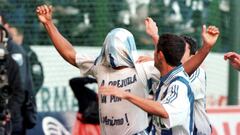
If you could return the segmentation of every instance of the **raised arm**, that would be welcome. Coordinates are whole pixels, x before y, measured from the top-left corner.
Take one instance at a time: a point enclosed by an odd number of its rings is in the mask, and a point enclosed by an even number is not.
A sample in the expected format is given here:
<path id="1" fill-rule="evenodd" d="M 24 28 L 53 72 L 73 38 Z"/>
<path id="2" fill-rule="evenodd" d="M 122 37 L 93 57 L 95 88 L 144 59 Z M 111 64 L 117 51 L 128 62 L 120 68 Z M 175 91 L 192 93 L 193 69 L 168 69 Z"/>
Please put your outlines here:
<path id="1" fill-rule="evenodd" d="M 148 17 L 145 19 L 146 32 L 152 39 L 154 43 L 155 46 L 157 46 L 159 38 L 158 29 L 158 28 L 155 21 L 152 20 L 152 18 Z"/>
<path id="2" fill-rule="evenodd" d="M 190 75 L 200 66 L 215 44 L 217 40 L 220 33 L 217 27 L 213 26 L 209 26 L 207 29 L 205 25 L 203 25 L 202 30 L 202 35 L 203 45 L 199 50 L 197 54 L 195 55 L 190 59 L 183 64 L 183 66 L 186 72 Z"/>
<path id="3" fill-rule="evenodd" d="M 61 33 L 60 34 L 53 22 L 52 18 L 52 14 L 53 10 L 52 6 L 46 5 L 41 5 L 43 6 L 39 6 L 36 8 L 36 12 L 39 20 L 44 26 L 52 42 L 59 53 L 66 61 L 75 66 L 76 66 L 75 57 L 76 53 L 71 43 L 63 37 Z"/>
<path id="4" fill-rule="evenodd" d="M 211 50 L 215 43 L 219 35 L 219 31 L 217 27 L 213 26 L 209 26 L 207 29 L 205 25 L 204 25 L 202 29 L 202 36 L 203 44 L 202 48 L 200 48 L 197 54 L 183 64 L 183 66 L 186 72 L 190 75 L 199 67 L 206 57 Z M 157 27 L 155 22 L 149 17 L 145 19 L 146 33 L 151 37 L 153 41 L 155 46 L 158 44 L 159 36 L 158 31 L 158 27 Z"/>
<path id="5" fill-rule="evenodd" d="M 224 58 L 225 60 L 229 60 L 229 61 L 233 68 L 234 68 L 240 71 L 240 55 L 235 52 L 229 52 L 225 54 L 224 53 Z"/>

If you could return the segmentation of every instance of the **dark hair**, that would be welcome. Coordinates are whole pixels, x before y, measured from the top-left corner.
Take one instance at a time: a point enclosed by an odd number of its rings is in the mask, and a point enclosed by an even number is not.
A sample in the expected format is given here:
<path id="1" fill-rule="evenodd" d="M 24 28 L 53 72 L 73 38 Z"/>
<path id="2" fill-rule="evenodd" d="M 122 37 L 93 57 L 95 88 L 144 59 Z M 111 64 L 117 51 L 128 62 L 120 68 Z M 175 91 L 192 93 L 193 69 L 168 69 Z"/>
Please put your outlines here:
<path id="1" fill-rule="evenodd" d="M 195 55 L 197 50 L 198 50 L 198 45 L 196 39 L 192 37 L 185 35 L 181 35 L 181 36 L 185 41 L 185 42 L 189 44 L 190 48 L 190 53 L 191 55 Z"/>
<path id="2" fill-rule="evenodd" d="M 184 40 L 180 37 L 176 35 L 167 33 L 166 34 L 162 34 L 159 39 L 159 41 L 157 47 L 157 52 L 162 51 L 166 60 L 167 63 L 172 66 L 179 66 L 181 63 L 182 56 L 184 55 L 185 49 L 185 44 Z"/>

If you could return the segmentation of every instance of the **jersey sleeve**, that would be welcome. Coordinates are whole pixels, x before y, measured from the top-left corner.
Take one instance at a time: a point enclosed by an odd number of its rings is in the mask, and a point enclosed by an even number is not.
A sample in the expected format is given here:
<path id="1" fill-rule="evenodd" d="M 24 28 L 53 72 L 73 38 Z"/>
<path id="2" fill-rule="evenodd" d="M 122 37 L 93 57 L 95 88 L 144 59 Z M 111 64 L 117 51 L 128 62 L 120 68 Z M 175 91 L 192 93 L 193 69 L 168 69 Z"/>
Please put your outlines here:
<path id="1" fill-rule="evenodd" d="M 189 102 L 187 93 L 188 89 L 186 85 L 178 81 L 171 83 L 170 86 L 168 88 L 166 95 L 161 102 L 163 106 L 167 112 L 169 116 L 169 118 L 167 119 L 162 118 L 161 120 L 161 124 L 162 122 L 166 128 L 171 128 L 179 125 L 183 125 L 184 122 L 187 118 L 189 114 L 190 110 L 190 102 Z"/>
<path id="2" fill-rule="evenodd" d="M 193 93 L 194 93 L 194 99 L 196 100 L 205 98 L 206 92 L 206 75 L 205 71 L 201 68 L 199 68 L 191 75 L 190 79 Z"/>
<path id="3" fill-rule="evenodd" d="M 160 71 L 158 70 L 157 69 L 154 65 L 154 61 L 150 61 L 148 62 L 144 62 L 143 65 L 142 65 L 146 76 L 147 82 L 147 83 L 149 90 L 151 90 L 155 91 L 157 86 L 159 82 L 160 76 Z"/>
<path id="4" fill-rule="evenodd" d="M 80 70 L 81 74 L 85 76 L 88 75 L 94 75 L 94 66 L 95 68 L 94 64 L 95 58 L 87 56 L 88 55 L 84 55 L 77 53 L 75 57 L 76 57 L 76 62 L 77 66 Z"/>

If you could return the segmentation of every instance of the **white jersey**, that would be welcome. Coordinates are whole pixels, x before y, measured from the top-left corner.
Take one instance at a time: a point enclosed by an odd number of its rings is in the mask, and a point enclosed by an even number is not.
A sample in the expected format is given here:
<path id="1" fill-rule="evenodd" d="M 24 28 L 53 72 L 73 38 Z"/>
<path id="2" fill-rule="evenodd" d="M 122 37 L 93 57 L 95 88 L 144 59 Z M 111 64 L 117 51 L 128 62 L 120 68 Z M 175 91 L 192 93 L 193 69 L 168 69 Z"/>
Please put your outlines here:
<path id="1" fill-rule="evenodd" d="M 132 135 L 141 131 L 145 130 L 148 126 L 148 120 L 147 113 L 138 107 L 131 103 L 126 100 L 121 99 L 113 96 L 107 96 L 99 95 L 99 110 L 101 130 L 101 135 Z M 146 88 L 147 81 L 143 82 L 138 75 L 135 68 L 126 68 L 119 70 L 115 70 L 111 68 L 101 65 L 94 65 L 94 61 L 88 57 L 82 55 L 76 54 L 76 62 L 81 72 L 86 75 L 90 75 L 94 76 L 97 80 L 99 86 L 110 86 L 108 85 L 116 86 L 126 91 L 133 93 L 133 94 L 143 98 L 147 98 L 148 94 L 148 90 Z M 140 63 L 144 70 L 145 76 L 149 84 L 152 80 L 159 81 L 159 72 L 154 66 L 153 62 L 148 62 L 144 63 Z"/>
<path id="2" fill-rule="evenodd" d="M 153 117 L 153 125 L 154 127 L 152 133 L 158 135 L 164 134 L 173 135 L 191 135 L 193 132 L 193 113 L 194 97 L 191 89 L 191 85 L 189 83 L 189 79 L 188 75 L 184 72 L 183 66 L 179 66 L 174 69 L 169 73 L 161 78 L 159 87 L 155 94 L 156 101 L 161 102 L 161 103 L 167 112 L 169 116 L 169 118 L 167 119 L 156 116 Z"/>
<path id="3" fill-rule="evenodd" d="M 191 85 L 192 83 L 192 88 L 194 95 L 195 100 L 194 103 L 194 133 L 197 135 L 210 135 L 211 133 L 210 121 L 209 120 L 207 116 L 206 109 L 206 74 L 204 70 L 200 67 L 190 76 Z"/>

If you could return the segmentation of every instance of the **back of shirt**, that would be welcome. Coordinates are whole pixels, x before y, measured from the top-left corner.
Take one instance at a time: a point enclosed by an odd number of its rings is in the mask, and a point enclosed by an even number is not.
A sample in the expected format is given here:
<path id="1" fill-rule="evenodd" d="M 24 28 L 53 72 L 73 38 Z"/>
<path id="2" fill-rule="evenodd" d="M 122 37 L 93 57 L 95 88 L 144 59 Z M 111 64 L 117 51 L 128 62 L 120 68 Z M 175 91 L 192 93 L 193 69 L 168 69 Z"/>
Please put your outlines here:
<path id="1" fill-rule="evenodd" d="M 211 133 L 210 121 L 209 120 L 206 111 L 206 74 L 203 68 L 199 67 L 191 76 L 190 79 L 193 90 L 195 100 L 194 103 L 194 133 L 204 135 L 210 135 Z"/>
<path id="2" fill-rule="evenodd" d="M 148 124 L 148 120 L 147 113 L 138 107 L 126 100 L 123 100 L 119 98 L 113 96 L 109 96 L 99 95 L 100 122 L 101 124 L 101 134 L 106 135 L 131 135 L 141 131 L 147 128 Z M 99 72 L 96 77 L 98 78 L 98 85 L 101 86 L 115 86 L 119 88 L 124 91 L 126 91 L 143 98 L 147 98 L 147 90 L 144 89 L 144 86 L 136 73 L 136 70 L 133 68 L 129 68 L 123 69 L 119 71 L 111 70 L 109 70 L 105 72 L 104 68 L 99 67 L 97 68 L 101 69 L 101 73 Z"/>

